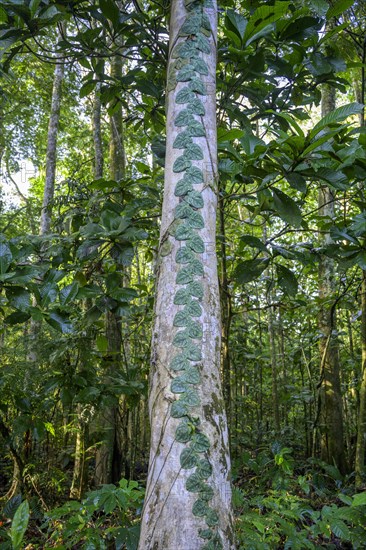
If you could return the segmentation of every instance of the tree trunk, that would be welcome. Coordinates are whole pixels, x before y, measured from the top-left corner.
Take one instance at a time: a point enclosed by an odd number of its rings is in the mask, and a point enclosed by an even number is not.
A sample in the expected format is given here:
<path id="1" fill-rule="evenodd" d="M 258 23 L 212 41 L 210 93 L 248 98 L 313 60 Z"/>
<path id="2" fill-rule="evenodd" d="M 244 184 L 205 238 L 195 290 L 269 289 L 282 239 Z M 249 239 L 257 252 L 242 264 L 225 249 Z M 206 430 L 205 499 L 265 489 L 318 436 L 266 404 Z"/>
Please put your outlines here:
<path id="1" fill-rule="evenodd" d="M 194 550 L 202 548 L 234 549 L 231 515 L 230 464 L 226 415 L 220 380 L 220 305 L 215 244 L 217 169 L 215 87 L 217 9 L 215 1 L 207 8 L 190 0 L 173 0 L 171 11 L 167 96 L 167 146 L 164 195 L 157 274 L 155 313 L 152 342 L 149 406 L 151 429 L 150 462 L 139 546 L 139 550 Z"/>
<path id="2" fill-rule="evenodd" d="M 128 420 L 128 415 L 124 414 L 125 405 L 117 403 L 104 408 L 100 416 L 100 426 L 103 436 L 103 442 L 97 450 L 96 459 L 95 481 L 97 485 L 114 482 L 118 482 L 125 468 L 121 468 L 125 457 L 122 456 L 125 445 L 124 438 L 127 431 L 125 424 Z M 122 107 L 119 103 L 110 118 L 110 127 L 111 137 L 109 150 L 110 168 L 110 177 L 117 182 L 125 177 L 126 165 L 123 132 L 123 118 Z M 106 335 L 108 342 L 108 349 L 112 358 L 106 376 L 120 370 L 122 365 L 121 350 L 122 341 L 121 328 L 121 321 L 114 312 L 108 311 L 106 317 Z M 117 54 L 112 57 L 110 71 L 111 77 L 117 79 L 122 77 L 122 58 Z M 100 138 L 94 130 L 94 138 L 96 157 L 96 161 L 101 142 Z M 94 121 L 94 129 L 98 127 Z"/>
<path id="3" fill-rule="evenodd" d="M 110 141 L 110 174 L 112 179 L 119 181 L 125 177 L 126 169 L 126 161 L 123 134 L 123 116 L 121 103 L 114 108 L 113 114 L 110 117 L 110 130 L 111 134 Z M 110 74 L 113 79 L 118 79 L 122 77 L 123 61 L 121 56 L 117 53 L 112 57 L 111 64 Z"/>
<path id="4" fill-rule="evenodd" d="M 360 403 L 358 415 L 357 439 L 356 446 L 355 468 L 356 476 L 356 487 L 360 488 L 363 484 L 363 480 L 365 460 L 366 436 L 366 271 L 363 271 L 363 276 L 361 292 L 361 310 L 362 312 L 361 325 L 362 373 L 360 391 Z"/>
<path id="5" fill-rule="evenodd" d="M 96 87 L 94 95 L 93 104 L 92 122 L 93 134 L 94 152 L 95 156 L 94 163 L 94 175 L 95 179 L 103 178 L 103 167 L 104 163 L 103 154 L 103 145 L 101 127 L 101 108 L 100 87 L 100 83 Z"/>
<path id="6" fill-rule="evenodd" d="M 320 382 L 319 395 L 320 403 L 319 426 L 321 458 L 329 464 L 336 464 L 342 474 L 346 473 L 347 469 L 344 445 L 343 417 L 338 344 L 334 335 L 336 328 L 336 315 L 334 301 L 332 297 L 336 277 L 334 261 L 322 254 L 319 263 L 319 286 L 320 308 L 318 318 L 318 326 L 320 333 L 319 347 L 320 357 Z M 334 219 L 334 198 L 332 190 L 324 185 L 319 191 L 318 201 L 319 209 L 319 215 L 328 220 Z M 325 84 L 322 89 L 322 118 L 335 109 L 335 89 Z M 332 243 L 329 233 L 321 234 L 321 240 L 325 246 Z"/>
<path id="7" fill-rule="evenodd" d="M 274 317 L 274 309 L 272 305 L 268 309 L 268 327 L 270 359 L 271 363 L 272 383 L 272 404 L 273 410 L 274 428 L 277 435 L 280 431 L 280 414 L 278 394 L 278 383 L 277 360 L 277 355 L 275 338 Z"/>
<path id="8" fill-rule="evenodd" d="M 223 392 L 228 420 L 230 423 L 231 413 L 231 365 L 229 341 L 232 317 L 231 294 L 230 296 L 226 257 L 227 253 L 226 246 L 225 219 L 225 205 L 223 197 L 219 204 L 220 235 L 221 243 L 221 270 L 220 291 L 222 319 L 221 350 L 221 359 L 223 386 Z"/>
<path id="9" fill-rule="evenodd" d="M 56 170 L 57 144 L 57 140 L 61 103 L 61 95 L 62 83 L 64 75 L 64 63 L 61 59 L 61 55 L 58 55 L 55 67 L 52 95 L 51 108 L 48 130 L 46 160 L 46 175 L 43 200 L 41 216 L 40 230 L 40 234 L 44 235 L 49 232 L 51 224 L 52 202 L 54 197 L 54 193 Z"/>
<path id="10" fill-rule="evenodd" d="M 86 410 L 83 410 L 83 406 L 79 404 L 77 408 L 76 419 L 77 428 L 76 437 L 74 462 L 73 477 L 70 492 L 70 498 L 80 500 L 83 496 L 87 488 L 88 475 L 87 464 L 87 447 L 89 427 L 89 418 Z"/>

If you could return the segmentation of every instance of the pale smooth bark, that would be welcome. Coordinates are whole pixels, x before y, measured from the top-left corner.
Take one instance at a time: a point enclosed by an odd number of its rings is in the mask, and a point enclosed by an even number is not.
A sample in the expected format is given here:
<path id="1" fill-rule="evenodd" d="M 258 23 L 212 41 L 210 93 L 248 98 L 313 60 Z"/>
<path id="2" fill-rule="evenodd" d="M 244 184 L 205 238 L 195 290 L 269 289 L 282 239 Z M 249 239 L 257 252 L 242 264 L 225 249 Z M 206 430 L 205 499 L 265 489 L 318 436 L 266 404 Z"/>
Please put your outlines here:
<path id="1" fill-rule="evenodd" d="M 364 481 L 363 477 L 364 475 L 366 440 L 366 271 L 363 271 L 363 277 L 361 291 L 361 309 L 362 313 L 361 322 L 361 369 L 360 404 L 358 414 L 357 438 L 356 445 L 355 468 L 356 477 L 355 481 L 358 488 L 362 487 Z"/>
<path id="2" fill-rule="evenodd" d="M 274 426 L 276 433 L 280 433 L 280 414 L 278 394 L 278 382 L 277 359 L 276 340 L 275 336 L 274 317 L 274 309 L 272 305 L 268 309 L 268 330 L 270 349 L 271 370 L 272 376 L 272 400 L 273 412 Z"/>
<path id="3" fill-rule="evenodd" d="M 54 74 L 50 113 L 47 138 L 46 165 L 46 173 L 39 232 L 40 236 L 45 236 L 50 231 L 52 216 L 52 206 L 54 195 L 56 171 L 57 151 L 57 141 L 61 104 L 62 84 L 64 76 L 64 62 L 62 59 L 61 54 L 57 54 Z M 37 336 L 40 326 L 40 322 L 36 321 L 32 318 L 30 322 L 30 350 L 28 354 L 28 359 L 32 362 L 36 362 L 38 357 L 37 350 Z M 35 306 L 35 299 L 33 299 L 34 303 Z"/>
<path id="4" fill-rule="evenodd" d="M 103 146 L 101 126 L 101 108 L 100 87 L 100 83 L 96 87 L 94 94 L 93 103 L 92 121 L 93 135 L 94 151 L 95 155 L 94 164 L 94 175 L 95 179 L 102 178 L 103 174 L 104 159 L 103 156 Z"/>
<path id="5" fill-rule="evenodd" d="M 46 160 L 46 174 L 40 225 L 40 234 L 44 235 L 48 233 L 51 225 L 52 205 L 54 194 L 56 171 L 57 149 L 57 141 L 61 104 L 61 98 L 62 84 L 64 76 L 64 63 L 61 58 L 61 54 L 56 56 L 57 62 L 55 66 L 51 105 L 51 109 L 48 130 Z"/>
<path id="6" fill-rule="evenodd" d="M 153 326 L 149 405 L 151 433 L 150 462 L 142 520 L 139 550 L 196 550 L 202 548 L 206 542 L 198 536 L 198 530 L 207 528 L 204 518 L 194 516 L 191 510 L 198 494 L 186 491 L 185 483 L 192 471 L 180 467 L 180 455 L 186 445 L 175 440 L 175 433 L 180 420 L 171 417 L 171 406 L 178 396 L 169 390 L 173 376 L 167 365 L 178 350 L 173 343 L 173 338 L 177 331 L 173 325 L 174 316 L 181 308 L 173 303 L 174 297 L 180 286 L 175 282 L 179 266 L 175 261 L 176 252 L 182 246 L 173 236 L 175 227 L 174 212 L 180 200 L 173 192 L 182 174 L 173 173 L 173 164 L 180 153 L 172 145 L 180 130 L 174 124 L 175 117 L 182 111 L 183 106 L 175 102 L 175 96 L 186 83 L 178 82 L 174 90 L 168 92 L 167 105 L 167 143 L 164 192 L 158 262 L 154 326 Z M 227 424 L 220 377 L 220 341 L 221 337 L 220 306 L 215 239 L 217 196 L 216 104 L 215 91 L 217 8 L 213 1 L 213 7 L 204 9 L 211 22 L 212 33 L 210 37 L 211 52 L 203 56 L 209 68 L 209 75 L 203 78 L 209 95 L 204 97 L 206 113 L 201 119 L 206 129 L 206 138 L 192 138 L 203 150 L 204 160 L 195 164 L 204 171 L 206 183 L 194 187 L 203 193 L 204 207 L 200 210 L 206 225 L 199 233 L 205 244 L 205 251 L 202 255 L 204 296 L 201 302 L 203 312 L 199 320 L 203 327 L 201 383 L 197 387 L 201 402 L 194 410 L 194 416 L 200 419 L 203 433 L 209 438 L 211 445 L 206 455 L 214 470 L 208 481 L 215 493 L 210 505 L 219 515 L 218 529 L 224 550 L 234 549 L 231 510 L 231 491 L 229 479 L 230 465 Z M 187 15 L 183 0 L 173 0 L 171 5 L 169 70 L 172 62 L 172 48 L 179 42 L 178 32 Z M 170 250 L 168 254 L 161 248 L 167 245 Z"/>
<path id="7" fill-rule="evenodd" d="M 346 473 L 347 469 L 344 442 L 343 416 L 338 343 L 335 336 L 336 328 L 336 317 L 335 304 L 333 296 L 335 288 L 336 274 L 334 260 L 321 254 L 319 264 L 319 288 L 320 308 L 318 317 L 320 364 L 320 378 L 319 397 L 320 401 L 319 424 L 321 458 L 329 464 L 336 464 L 342 474 Z M 326 186 L 322 186 L 319 191 L 318 199 L 319 215 L 328 220 L 334 219 L 334 196 L 332 190 Z M 325 84 L 322 89 L 322 118 L 334 110 L 336 105 L 335 98 L 335 88 Z M 331 235 L 327 232 L 321 235 L 321 240 L 324 245 L 328 245 L 332 243 Z"/>
<path id="8" fill-rule="evenodd" d="M 74 465 L 72 482 L 70 490 L 70 498 L 80 500 L 83 496 L 87 488 L 88 475 L 87 466 L 87 451 L 86 447 L 88 439 L 89 423 L 89 419 L 85 415 L 85 411 L 83 411 L 83 406 L 79 404 L 77 408 L 77 426 L 75 448 Z"/>
<path id="9" fill-rule="evenodd" d="M 110 141 L 110 174 L 112 179 L 119 181 L 125 177 L 126 169 L 126 162 L 123 133 L 123 119 L 122 106 L 119 104 L 110 117 L 110 130 L 111 134 Z M 122 77 L 123 61 L 122 57 L 116 53 L 111 60 L 111 67 L 110 71 L 111 77 L 117 79 Z"/>

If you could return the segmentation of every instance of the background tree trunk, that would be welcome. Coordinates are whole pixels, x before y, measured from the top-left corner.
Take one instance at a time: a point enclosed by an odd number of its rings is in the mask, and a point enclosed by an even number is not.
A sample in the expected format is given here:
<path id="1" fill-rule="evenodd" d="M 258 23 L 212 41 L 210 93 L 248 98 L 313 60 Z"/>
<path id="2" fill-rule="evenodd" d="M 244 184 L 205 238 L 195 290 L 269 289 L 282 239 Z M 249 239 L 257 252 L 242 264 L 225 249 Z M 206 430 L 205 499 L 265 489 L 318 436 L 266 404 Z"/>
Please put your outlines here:
<path id="1" fill-rule="evenodd" d="M 344 442 L 343 416 L 338 343 L 335 336 L 336 326 L 336 316 L 334 294 L 336 278 L 334 260 L 322 254 L 319 261 L 319 297 L 321 302 L 318 318 L 318 326 L 320 333 L 319 347 L 320 357 L 320 383 L 319 394 L 320 404 L 319 425 L 321 458 L 329 464 L 335 463 L 343 475 L 347 470 Z M 334 197 L 331 189 L 326 186 L 322 186 L 319 191 L 318 201 L 319 213 L 326 221 L 334 219 Z M 321 108 L 323 117 L 335 109 L 335 88 L 325 84 L 322 89 L 322 97 Z M 319 235 L 324 246 L 333 243 L 328 231 Z"/>
<path id="2" fill-rule="evenodd" d="M 44 235 L 48 233 L 51 225 L 52 203 L 54 196 L 55 179 L 56 175 L 57 141 L 61 104 L 61 96 L 62 84 L 64 76 L 64 63 L 60 54 L 56 58 L 58 60 L 55 66 L 50 116 L 48 130 L 46 160 L 46 175 L 41 216 L 40 229 L 40 234 Z"/>

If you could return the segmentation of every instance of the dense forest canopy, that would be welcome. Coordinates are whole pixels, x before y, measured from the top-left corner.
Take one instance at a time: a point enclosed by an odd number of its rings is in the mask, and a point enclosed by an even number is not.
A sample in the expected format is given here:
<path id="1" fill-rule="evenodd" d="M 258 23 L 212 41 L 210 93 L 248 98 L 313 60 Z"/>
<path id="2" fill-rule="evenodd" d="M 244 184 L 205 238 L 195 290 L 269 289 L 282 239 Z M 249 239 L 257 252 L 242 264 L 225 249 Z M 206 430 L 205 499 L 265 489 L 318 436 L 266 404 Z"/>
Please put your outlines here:
<path id="1" fill-rule="evenodd" d="M 221 0 L 131 0 L 11 0 L 0 5 L 0 548 L 163 549 L 167 550 L 365 548 L 366 535 L 366 131 L 365 127 L 366 5 L 362 0 Z"/>

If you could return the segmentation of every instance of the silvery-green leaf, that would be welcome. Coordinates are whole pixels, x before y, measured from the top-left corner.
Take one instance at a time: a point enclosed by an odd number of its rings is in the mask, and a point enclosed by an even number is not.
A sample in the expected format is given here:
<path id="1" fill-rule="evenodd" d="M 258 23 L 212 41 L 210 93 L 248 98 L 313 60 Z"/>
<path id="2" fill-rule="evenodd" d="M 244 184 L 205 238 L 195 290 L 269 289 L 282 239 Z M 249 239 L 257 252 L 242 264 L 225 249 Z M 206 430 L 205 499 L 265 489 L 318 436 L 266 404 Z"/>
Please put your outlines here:
<path id="1" fill-rule="evenodd" d="M 189 411 L 189 406 L 180 399 L 178 400 L 173 402 L 171 406 L 171 417 L 176 418 L 180 418 L 187 415 Z"/>
<path id="2" fill-rule="evenodd" d="M 199 493 L 202 489 L 204 484 L 197 474 L 198 473 L 194 472 L 187 478 L 185 486 L 187 491 L 192 492 Z"/>
<path id="3" fill-rule="evenodd" d="M 204 202 L 203 197 L 201 192 L 193 190 L 191 190 L 187 195 L 184 200 L 193 207 L 197 209 L 203 208 L 204 204 Z"/>
<path id="4" fill-rule="evenodd" d="M 183 330 L 176 333 L 173 339 L 173 345 L 178 346 L 176 347 L 181 347 L 185 348 L 187 343 L 188 345 L 189 343 L 189 336 L 187 332 L 188 331 Z M 188 355 L 187 356 L 189 359 Z"/>
<path id="5" fill-rule="evenodd" d="M 201 116 L 205 115 L 205 108 L 202 102 L 197 98 L 196 98 L 187 105 L 187 109 L 190 113 Z"/>
<path id="6" fill-rule="evenodd" d="M 195 71 L 202 75 L 207 76 L 208 74 L 208 67 L 206 63 L 202 58 L 198 57 L 191 61 L 191 64 Z"/>
<path id="7" fill-rule="evenodd" d="M 184 66 L 176 73 L 176 80 L 179 82 L 185 82 L 189 81 L 195 76 L 195 72 L 192 65 L 188 64 Z"/>
<path id="8" fill-rule="evenodd" d="M 182 172 L 188 168 L 192 165 L 192 162 L 183 155 L 178 157 L 175 161 L 173 165 L 173 172 L 178 173 Z"/>
<path id="9" fill-rule="evenodd" d="M 194 234 L 187 240 L 187 244 L 194 252 L 203 254 L 205 250 L 205 246 L 204 243 L 202 239 L 199 235 L 195 234 Z"/>
<path id="10" fill-rule="evenodd" d="M 190 384 L 197 385 L 201 382 L 201 377 L 199 371 L 197 368 L 198 367 L 190 366 L 188 367 L 187 367 L 182 377 L 186 382 Z"/>
<path id="11" fill-rule="evenodd" d="M 173 58 L 191 59 L 199 56 L 199 51 L 195 46 L 192 41 L 185 41 L 177 46 L 174 50 L 173 53 Z"/>
<path id="12" fill-rule="evenodd" d="M 187 383 L 180 377 L 177 377 L 171 381 L 171 389 L 172 393 L 181 394 L 186 392 L 188 387 Z"/>
<path id="13" fill-rule="evenodd" d="M 203 229 L 205 224 L 202 215 L 198 212 L 194 212 L 194 211 L 190 213 L 187 221 L 190 226 L 191 227 L 195 229 Z"/>
<path id="14" fill-rule="evenodd" d="M 197 466 L 197 474 L 198 474 L 200 478 L 205 480 L 209 478 L 212 474 L 212 466 L 210 462 L 206 459 L 205 458 L 200 460 Z"/>
<path id="15" fill-rule="evenodd" d="M 190 407 L 194 407 L 199 405 L 200 403 L 200 398 L 198 392 L 193 387 L 189 387 L 186 391 L 181 397 L 181 401 L 186 404 Z M 196 451 L 199 452 L 201 451 Z"/>
<path id="16" fill-rule="evenodd" d="M 204 182 L 204 179 L 202 170 L 195 166 L 191 166 L 191 167 L 187 169 L 186 175 L 190 178 L 192 184 L 199 184 Z M 199 121 L 198 124 L 200 124 Z M 194 134 L 189 134 L 192 135 Z"/>
<path id="17" fill-rule="evenodd" d="M 190 295 L 195 297 L 199 299 L 203 299 L 204 292 L 202 283 L 198 281 L 194 281 L 188 285 L 187 290 L 190 294 Z"/>
<path id="18" fill-rule="evenodd" d="M 205 517 L 210 508 L 208 506 L 205 500 L 198 499 L 194 504 L 192 508 L 192 512 L 194 516 L 199 517 Z"/>
<path id="19" fill-rule="evenodd" d="M 203 276 L 204 274 L 204 269 L 203 265 L 201 261 L 195 258 L 190 262 L 189 266 L 192 274 L 198 276 Z"/>
<path id="20" fill-rule="evenodd" d="M 192 449 L 198 453 L 202 453 L 207 451 L 210 447 L 210 442 L 208 438 L 205 434 L 201 433 L 197 433 L 193 436 L 192 443 Z"/>
<path id="21" fill-rule="evenodd" d="M 191 13 L 185 20 L 179 31 L 179 36 L 188 36 L 198 34 L 203 23 L 202 13 Z"/>
<path id="22" fill-rule="evenodd" d="M 210 508 L 207 512 L 205 516 L 205 520 L 208 526 L 213 527 L 219 524 L 219 517 L 216 511 Z"/>
<path id="23" fill-rule="evenodd" d="M 187 87 L 183 87 L 177 94 L 175 98 L 175 102 L 178 104 L 184 104 L 189 103 L 195 99 L 195 93 Z"/>
<path id="24" fill-rule="evenodd" d="M 183 311 L 178 311 L 175 315 L 173 322 L 173 326 L 178 327 L 184 327 L 188 325 L 191 321 L 191 318 L 187 310 L 181 310 Z"/>
<path id="25" fill-rule="evenodd" d="M 181 241 L 189 239 L 192 235 L 192 230 L 188 224 L 184 223 L 180 223 L 176 229 L 174 235 L 177 240 Z"/>
<path id="26" fill-rule="evenodd" d="M 184 155 L 186 159 L 191 160 L 202 160 L 204 157 L 202 149 L 198 144 L 193 143 L 189 144 L 188 144 L 186 148 L 185 147 Z"/>
<path id="27" fill-rule="evenodd" d="M 181 202 L 175 209 L 175 218 L 179 219 L 183 219 L 188 218 L 192 215 L 193 211 L 191 207 L 184 202 Z"/>
<path id="28" fill-rule="evenodd" d="M 192 184 L 189 180 L 184 177 L 177 183 L 175 189 L 174 194 L 175 192 L 175 196 L 184 196 L 188 194 L 188 192 L 192 190 Z"/>
<path id="29" fill-rule="evenodd" d="M 204 137 L 206 136 L 206 132 L 204 127 L 201 122 L 198 122 L 200 121 L 194 119 L 194 120 L 190 122 L 188 126 L 186 131 L 193 137 Z"/>
<path id="30" fill-rule="evenodd" d="M 191 341 L 187 341 L 184 347 L 184 350 L 187 357 L 189 359 L 192 361 L 201 361 L 202 359 L 202 355 L 201 348 L 195 344 L 191 343 L 193 341 L 189 340 Z"/>
<path id="31" fill-rule="evenodd" d="M 178 272 L 176 278 L 176 283 L 179 284 L 184 285 L 189 283 L 193 281 L 193 276 L 190 268 L 188 267 L 182 267 Z"/>
<path id="32" fill-rule="evenodd" d="M 170 369 L 174 371 L 184 370 L 190 366 L 190 365 L 189 361 L 184 353 L 179 353 L 181 354 L 178 354 L 171 360 L 170 365 Z"/>
<path id="33" fill-rule="evenodd" d="M 191 295 L 188 291 L 187 289 L 179 289 L 176 293 L 174 299 L 174 304 L 177 305 L 183 305 L 188 304 L 191 300 Z"/>
<path id="34" fill-rule="evenodd" d="M 200 94 L 201 95 L 207 95 L 207 91 L 206 86 L 199 77 L 193 77 L 190 81 L 188 85 L 189 89 Z"/>
<path id="35" fill-rule="evenodd" d="M 189 145 L 193 143 L 192 138 L 187 131 L 182 131 L 184 132 L 179 133 L 175 139 L 173 144 L 173 148 L 179 149 L 183 149 L 187 147 Z"/>
<path id="36" fill-rule="evenodd" d="M 201 323 L 193 322 L 188 326 L 188 332 L 189 336 L 193 339 L 202 339 L 203 335 L 203 331 Z"/>
<path id="37" fill-rule="evenodd" d="M 195 39 L 194 38 L 194 43 L 197 49 L 202 52 L 208 54 L 211 52 L 211 48 L 209 40 L 200 32 L 198 34 L 197 32 Z"/>
<path id="38" fill-rule="evenodd" d="M 198 461 L 198 458 L 196 453 L 190 448 L 184 448 L 180 456 L 180 464 L 183 469 L 191 469 L 195 467 Z"/>
<path id="39" fill-rule="evenodd" d="M 183 110 L 179 112 L 174 121 L 175 126 L 179 127 L 186 126 L 190 124 L 195 120 L 192 114 L 187 111 L 187 109 L 183 109 Z"/>
<path id="40" fill-rule="evenodd" d="M 188 303 L 187 301 L 187 309 L 192 317 L 197 317 L 201 316 L 202 312 L 202 308 L 198 301 L 196 300 L 192 300 Z"/>
<path id="41" fill-rule="evenodd" d="M 177 263 L 186 264 L 190 262 L 195 259 L 194 254 L 190 249 L 186 247 L 179 248 L 176 254 L 176 258 L 175 258 Z"/>
<path id="42" fill-rule="evenodd" d="M 178 426 L 175 433 L 175 438 L 178 442 L 185 443 L 186 443 L 191 440 L 193 433 L 192 435 L 192 430 L 190 426 L 185 422 L 181 422 Z"/>

